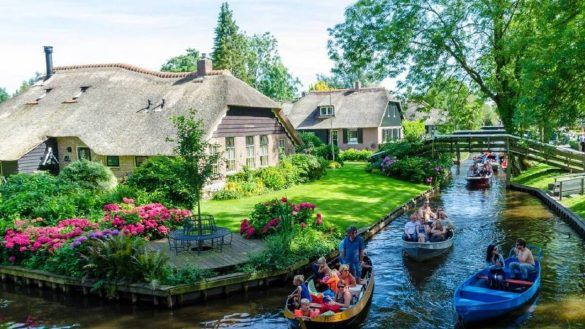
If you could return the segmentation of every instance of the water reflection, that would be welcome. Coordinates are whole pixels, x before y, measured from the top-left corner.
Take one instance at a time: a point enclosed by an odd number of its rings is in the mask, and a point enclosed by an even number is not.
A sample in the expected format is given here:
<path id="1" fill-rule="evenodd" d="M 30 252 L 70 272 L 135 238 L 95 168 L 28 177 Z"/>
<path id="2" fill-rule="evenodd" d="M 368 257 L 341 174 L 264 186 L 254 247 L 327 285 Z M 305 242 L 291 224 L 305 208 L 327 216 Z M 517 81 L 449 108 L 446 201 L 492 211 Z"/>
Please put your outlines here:
<path id="1" fill-rule="evenodd" d="M 404 257 L 400 237 L 408 215 L 399 218 L 367 244 L 369 255 L 375 263 L 376 283 L 372 304 L 365 328 L 453 328 L 457 325 L 452 303 L 454 288 L 483 265 L 484 249 L 489 243 L 497 243 L 506 253 L 518 237 L 523 237 L 532 244 L 536 242 L 543 247 L 542 280 L 541 291 L 534 303 L 517 313 L 482 326 L 490 328 L 585 328 L 585 244 L 571 228 L 553 215 L 536 199 L 526 194 L 504 190 L 503 175 L 494 177 L 491 189 L 467 189 L 463 173 L 457 175 L 454 167 L 454 180 L 432 202 L 433 207 L 444 206 L 456 227 L 455 243 L 452 249 L 441 257 L 425 263 L 416 263 Z M 228 327 L 247 328 L 286 328 L 287 324 L 280 311 L 291 286 L 250 292 L 246 295 L 235 295 L 226 300 L 214 300 L 206 303 L 172 310 L 115 302 L 111 303 L 94 298 L 83 298 L 77 295 L 67 295 L 5 284 L 0 293 L 0 321 L 22 323 L 30 318 L 40 325 L 60 327 L 103 328 L 224 328 Z"/>

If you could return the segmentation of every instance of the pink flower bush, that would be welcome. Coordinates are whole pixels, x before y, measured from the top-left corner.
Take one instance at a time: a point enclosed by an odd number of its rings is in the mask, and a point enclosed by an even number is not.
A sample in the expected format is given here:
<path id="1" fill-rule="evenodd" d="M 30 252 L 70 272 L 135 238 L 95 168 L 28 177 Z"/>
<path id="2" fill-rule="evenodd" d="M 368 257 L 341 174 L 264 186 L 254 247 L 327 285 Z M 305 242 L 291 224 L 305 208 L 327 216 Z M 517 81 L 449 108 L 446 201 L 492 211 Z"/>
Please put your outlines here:
<path id="1" fill-rule="evenodd" d="M 292 220 L 292 225 L 301 229 L 310 228 L 321 230 L 326 230 L 321 212 L 313 216 L 316 205 L 308 202 L 303 202 L 296 204 L 289 201 L 285 196 L 280 199 L 270 201 L 256 204 L 254 210 L 250 215 L 250 219 L 244 219 L 240 225 L 240 234 L 248 239 L 253 238 L 259 238 L 267 236 L 280 230 L 282 225 L 282 214 L 288 214 L 287 218 Z"/>
<path id="2" fill-rule="evenodd" d="M 104 219 L 104 226 L 111 228 L 115 228 L 125 235 L 140 236 L 150 239 L 156 239 L 164 237 L 171 231 L 169 227 L 178 225 L 187 217 L 191 216 L 191 212 L 187 210 L 173 209 L 169 209 L 158 203 L 154 203 L 141 206 L 135 206 L 132 199 L 125 199 L 125 203 L 124 207 L 107 207 L 112 210 L 106 212 Z M 104 209 L 108 206 L 107 204 Z"/>
<path id="3" fill-rule="evenodd" d="M 87 231 L 95 229 L 97 225 L 88 221 L 87 219 L 66 219 L 58 222 L 56 226 L 50 227 L 37 227 L 25 221 L 16 223 L 15 229 L 8 229 L 5 234 L 3 243 L 4 248 L 8 249 L 14 252 L 24 253 L 28 251 L 33 252 L 40 250 L 45 250 L 51 252 L 62 247 L 70 240 L 83 234 Z"/>
<path id="4" fill-rule="evenodd" d="M 147 239 L 160 238 L 167 236 L 172 227 L 180 225 L 184 218 L 191 216 L 191 211 L 179 209 L 169 209 L 158 203 L 136 206 L 133 199 L 124 198 L 124 203 L 119 205 L 115 204 L 108 204 L 103 207 L 105 214 L 100 223 L 92 223 L 88 219 L 78 218 L 61 220 L 54 226 L 36 226 L 44 221 L 42 219 L 24 220 L 16 220 L 12 229 L 7 229 L 0 244 L 8 251 L 8 262 L 15 263 L 25 255 L 43 251 L 51 253 L 67 244 L 76 249 L 90 239 L 101 239 L 120 234 L 143 237 Z"/>

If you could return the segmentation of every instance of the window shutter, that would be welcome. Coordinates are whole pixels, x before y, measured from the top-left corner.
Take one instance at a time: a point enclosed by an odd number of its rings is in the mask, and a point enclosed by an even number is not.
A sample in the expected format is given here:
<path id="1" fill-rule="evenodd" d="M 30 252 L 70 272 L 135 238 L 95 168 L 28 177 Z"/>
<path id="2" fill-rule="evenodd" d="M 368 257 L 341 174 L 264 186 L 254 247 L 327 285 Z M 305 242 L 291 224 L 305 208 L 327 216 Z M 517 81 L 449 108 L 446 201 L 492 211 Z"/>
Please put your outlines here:
<path id="1" fill-rule="evenodd" d="M 363 130 L 362 128 L 358 128 L 358 143 L 361 144 L 363 143 Z"/>
<path id="2" fill-rule="evenodd" d="M 348 129 L 343 129 L 343 144 L 347 144 L 349 138 L 348 137 Z"/>

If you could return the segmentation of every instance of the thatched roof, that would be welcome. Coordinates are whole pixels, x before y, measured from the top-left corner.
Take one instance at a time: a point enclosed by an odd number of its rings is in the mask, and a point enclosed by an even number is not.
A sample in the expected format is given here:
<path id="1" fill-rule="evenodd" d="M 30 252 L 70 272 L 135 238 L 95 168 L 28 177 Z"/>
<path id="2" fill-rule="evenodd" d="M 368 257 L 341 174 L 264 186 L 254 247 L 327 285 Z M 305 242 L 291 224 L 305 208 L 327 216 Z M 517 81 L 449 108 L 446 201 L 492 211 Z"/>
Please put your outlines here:
<path id="1" fill-rule="evenodd" d="M 448 114 L 446 110 L 435 108 L 431 108 L 429 104 L 422 102 L 423 103 L 409 101 L 407 104 L 407 109 L 404 115 L 405 119 L 412 121 L 416 121 L 420 120 L 424 121 L 425 125 L 440 125 L 445 123 Z"/>
<path id="2" fill-rule="evenodd" d="M 197 116 L 203 120 L 205 128 L 209 136 L 225 115 L 229 106 L 253 107 L 274 111 L 294 140 L 298 143 L 298 138 L 287 119 L 281 114 L 280 106 L 253 88 L 224 71 L 212 71 L 202 78 L 193 73 L 171 73 L 150 71 L 124 64 L 106 64 L 57 67 L 50 78 L 37 84 L 24 93 L 0 105 L 0 161 L 12 161 L 17 160 L 48 137 L 78 137 L 99 155 L 171 155 L 173 147 L 165 138 L 175 136 L 176 131 L 170 119 L 174 116 L 187 114 L 191 108 L 197 110 Z M 74 103 L 70 100 L 80 92 L 81 87 L 89 87 Z M 45 93 L 46 89 L 52 89 L 36 105 L 29 104 Z M 152 102 L 149 110 L 140 110 L 147 107 L 148 99 Z M 159 108 L 164 98 L 164 108 Z"/>
<path id="3" fill-rule="evenodd" d="M 306 94 L 293 104 L 287 115 L 297 130 L 308 129 L 353 128 L 358 128 L 379 127 L 382 121 L 384 113 L 389 102 L 394 101 L 400 104 L 397 100 L 393 98 L 387 90 L 383 88 L 362 88 L 358 89 L 344 89 L 328 91 L 313 91 Z M 319 119 L 319 107 L 324 105 L 333 105 L 335 112 L 335 118 L 332 123 L 330 119 Z"/>

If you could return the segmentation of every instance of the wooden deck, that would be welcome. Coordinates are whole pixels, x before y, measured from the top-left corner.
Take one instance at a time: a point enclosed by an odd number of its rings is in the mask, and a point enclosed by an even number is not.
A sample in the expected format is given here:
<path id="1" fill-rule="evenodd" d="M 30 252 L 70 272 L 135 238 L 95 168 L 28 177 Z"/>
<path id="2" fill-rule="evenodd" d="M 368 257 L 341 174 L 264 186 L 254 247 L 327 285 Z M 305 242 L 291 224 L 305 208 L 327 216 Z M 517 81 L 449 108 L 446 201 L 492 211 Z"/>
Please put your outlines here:
<path id="1" fill-rule="evenodd" d="M 198 254 L 198 251 L 187 251 L 179 252 L 177 256 L 174 251 L 170 251 L 168 243 L 166 239 L 149 242 L 148 250 L 159 250 L 164 252 L 169 258 L 169 263 L 178 267 L 185 267 L 190 265 L 194 265 L 202 269 L 219 270 L 239 265 L 247 262 L 252 254 L 262 252 L 266 249 L 264 241 L 255 239 L 251 240 L 244 239 L 238 233 L 232 233 L 232 245 L 224 245 L 222 250 L 216 246 L 213 249 L 202 251 Z"/>

